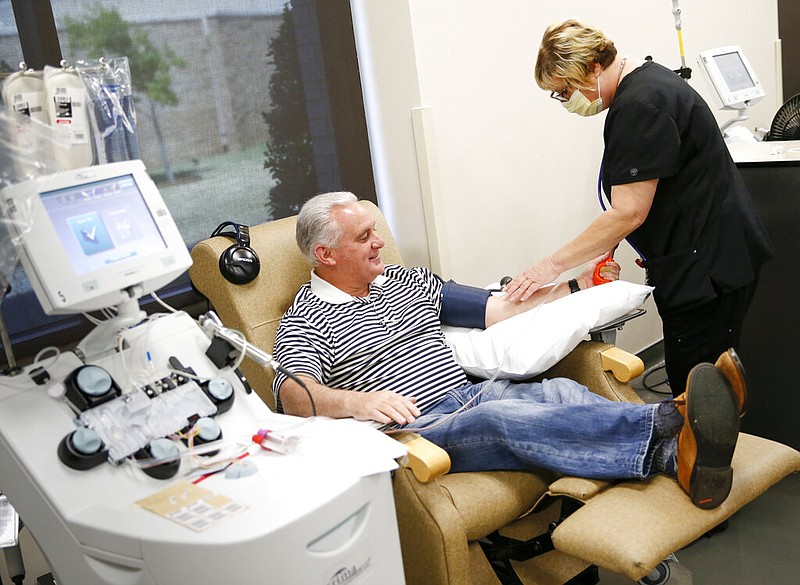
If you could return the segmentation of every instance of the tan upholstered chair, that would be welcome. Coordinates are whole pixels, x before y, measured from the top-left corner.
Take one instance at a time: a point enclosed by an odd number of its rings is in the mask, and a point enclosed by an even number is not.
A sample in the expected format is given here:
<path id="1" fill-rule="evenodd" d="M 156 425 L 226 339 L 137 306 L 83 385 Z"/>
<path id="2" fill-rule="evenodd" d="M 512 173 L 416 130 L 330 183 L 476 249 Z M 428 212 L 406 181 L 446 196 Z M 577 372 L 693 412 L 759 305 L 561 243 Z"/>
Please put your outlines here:
<path id="1" fill-rule="evenodd" d="M 454 473 L 432 478 L 425 467 L 401 467 L 394 475 L 394 491 L 407 583 L 411 585 L 471 585 L 500 583 L 489 558 L 502 570 L 510 564 L 525 584 L 560 584 L 593 566 L 601 566 L 635 580 L 645 575 L 670 554 L 713 528 L 784 476 L 800 468 L 800 453 L 770 441 L 742 434 L 734 459 L 735 479 L 731 496 L 721 507 L 707 512 L 694 507 L 675 481 L 662 476 L 617 484 L 574 478 L 558 478 L 548 473 L 510 472 Z M 235 286 L 221 277 L 217 258 L 232 242 L 225 238 L 213 238 L 197 243 L 192 252 L 194 263 L 189 273 L 196 288 L 208 298 L 224 324 L 243 333 L 250 342 L 271 353 L 279 320 L 291 303 L 300 285 L 309 280 L 310 266 L 295 245 L 295 217 L 250 227 L 251 246 L 261 258 L 261 272 L 254 282 Z M 638 401 L 636 394 L 604 369 L 613 368 L 622 378 L 636 374 L 624 359 L 617 359 L 614 346 L 595 342 L 585 342 L 547 373 L 547 377 L 566 376 L 578 380 L 596 392 L 613 399 Z M 272 371 L 245 360 L 242 367 L 253 388 L 269 406 L 275 407 L 271 391 Z M 386 245 L 381 255 L 386 263 L 403 263 L 387 225 L 377 206 L 362 202 L 374 215 Z M 545 552 L 526 561 L 513 560 L 530 556 L 530 552 Z M 538 535 L 536 539 L 524 545 L 513 545 Z M 576 508 L 563 522 L 559 519 Z"/>

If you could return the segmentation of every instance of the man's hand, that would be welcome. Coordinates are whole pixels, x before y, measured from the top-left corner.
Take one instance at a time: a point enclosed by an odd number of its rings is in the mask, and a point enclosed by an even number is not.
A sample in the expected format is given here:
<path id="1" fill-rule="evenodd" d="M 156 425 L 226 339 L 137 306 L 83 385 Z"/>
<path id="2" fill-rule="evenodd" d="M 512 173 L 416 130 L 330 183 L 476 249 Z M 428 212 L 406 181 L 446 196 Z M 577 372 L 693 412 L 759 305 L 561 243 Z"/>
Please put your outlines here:
<path id="1" fill-rule="evenodd" d="M 416 399 L 407 397 L 388 391 L 365 392 L 347 391 L 348 408 L 352 417 L 358 420 L 372 420 L 384 424 L 396 423 L 400 425 L 410 424 L 421 414 L 419 409 L 415 406 Z"/>
<path id="2" fill-rule="evenodd" d="M 416 398 L 403 396 L 391 391 L 362 392 L 353 390 L 330 388 L 319 383 L 311 377 L 303 374 L 296 376 L 302 380 L 308 392 L 313 397 L 317 415 L 335 418 L 354 418 L 358 420 L 373 420 L 383 424 L 395 423 L 403 425 L 412 423 L 421 413 L 415 404 Z M 312 412 L 309 400 L 305 390 L 293 379 L 287 378 L 282 384 L 280 390 L 281 401 L 285 413 L 298 416 L 311 416 Z"/>

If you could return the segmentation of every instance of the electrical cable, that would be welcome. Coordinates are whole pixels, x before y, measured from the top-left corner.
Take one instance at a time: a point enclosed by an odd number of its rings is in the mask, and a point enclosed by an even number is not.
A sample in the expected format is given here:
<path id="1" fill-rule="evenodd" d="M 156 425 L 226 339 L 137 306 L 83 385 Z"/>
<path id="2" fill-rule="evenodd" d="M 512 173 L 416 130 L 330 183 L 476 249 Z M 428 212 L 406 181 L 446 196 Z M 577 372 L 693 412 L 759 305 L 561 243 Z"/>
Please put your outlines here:
<path id="1" fill-rule="evenodd" d="M 155 292 L 151 292 L 150 295 L 155 301 L 168 310 L 173 313 L 178 312 L 178 310 L 174 308 L 161 299 Z"/>
<path id="2" fill-rule="evenodd" d="M 672 394 L 671 390 L 660 390 L 656 389 L 658 386 L 665 385 L 669 388 L 669 379 L 665 376 L 664 380 L 652 385 L 648 385 L 648 378 L 659 370 L 664 369 L 666 365 L 664 359 L 649 368 L 642 374 L 642 385 L 647 390 L 659 394 L 671 395 Z"/>
<path id="3" fill-rule="evenodd" d="M 317 417 L 317 412 L 315 402 L 313 398 L 312 394 L 304 382 L 299 378 L 281 366 L 277 366 L 275 369 L 289 378 L 299 385 L 305 392 L 309 400 L 312 411 L 312 417 Z M 276 401 L 279 399 L 280 389 L 278 391 L 278 396 L 276 396 Z"/>
<path id="4" fill-rule="evenodd" d="M 95 325 L 100 325 L 102 322 L 102 320 L 98 319 L 87 312 L 83 312 L 82 315 L 85 318 L 91 323 Z"/>
<path id="5" fill-rule="evenodd" d="M 47 368 L 55 364 L 60 356 L 60 351 L 58 347 L 53 346 L 49 346 L 42 349 L 38 352 L 34 358 L 32 366 L 33 368 L 38 367 Z M 48 353 L 52 353 L 53 355 L 47 363 L 45 364 L 40 363 Z"/>
<path id="6" fill-rule="evenodd" d="M 234 346 L 239 351 L 239 355 L 233 367 L 236 371 L 246 355 L 260 365 L 268 366 L 285 375 L 299 385 L 305 392 L 309 400 L 312 412 L 312 417 L 317 417 L 316 405 L 311 392 L 303 381 L 284 368 L 268 354 L 260 350 L 257 346 L 249 344 L 245 336 L 239 331 L 224 327 L 220 321 L 218 316 L 211 311 L 200 317 L 199 321 L 202 329 L 212 335 L 218 336 Z M 279 401 L 279 392 L 275 399 Z"/>
<path id="7" fill-rule="evenodd" d="M 242 346 L 239 350 L 239 354 L 233 365 L 230 366 L 232 370 L 236 370 L 240 367 L 246 356 L 247 349 L 250 344 L 244 334 L 238 330 L 225 327 L 221 327 L 220 332 L 228 335 L 236 339 Z"/>

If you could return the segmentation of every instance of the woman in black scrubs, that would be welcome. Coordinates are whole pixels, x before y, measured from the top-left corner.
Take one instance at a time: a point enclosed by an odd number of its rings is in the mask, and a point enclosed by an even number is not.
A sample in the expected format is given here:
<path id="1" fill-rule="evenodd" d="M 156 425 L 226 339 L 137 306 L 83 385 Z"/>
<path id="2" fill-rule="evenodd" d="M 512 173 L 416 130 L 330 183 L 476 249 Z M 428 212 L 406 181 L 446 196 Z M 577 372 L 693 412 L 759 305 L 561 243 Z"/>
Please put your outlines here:
<path id="1" fill-rule="evenodd" d="M 586 117 L 608 109 L 604 131 L 605 150 L 602 162 L 602 187 L 608 197 L 609 207 L 572 241 L 515 277 L 506 287 L 509 301 L 524 299 L 539 287 L 556 279 L 561 273 L 614 248 L 625 238 L 639 253 L 662 320 L 667 374 L 674 397 L 683 392 L 688 371 L 701 361 L 713 362 L 728 348 L 738 348 L 743 321 L 757 284 L 759 269 L 773 254 L 766 231 L 730 156 L 713 115 L 702 97 L 674 72 L 650 60 L 638 60 L 620 55 L 613 43 L 598 30 L 571 20 L 549 27 L 544 34 L 535 69 L 536 83 L 569 111 Z"/>

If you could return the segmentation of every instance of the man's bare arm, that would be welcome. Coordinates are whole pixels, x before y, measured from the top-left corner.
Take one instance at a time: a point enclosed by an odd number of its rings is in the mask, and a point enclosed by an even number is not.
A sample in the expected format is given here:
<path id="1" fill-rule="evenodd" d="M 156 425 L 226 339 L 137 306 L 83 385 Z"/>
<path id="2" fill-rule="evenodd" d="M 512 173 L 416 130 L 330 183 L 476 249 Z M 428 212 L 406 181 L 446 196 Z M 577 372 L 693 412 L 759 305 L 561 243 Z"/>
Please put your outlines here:
<path id="1" fill-rule="evenodd" d="M 567 282 L 562 282 L 552 286 L 548 286 L 538 289 L 524 301 L 511 302 L 504 296 L 490 296 L 487 301 L 485 322 L 487 327 L 513 316 L 537 307 L 543 302 L 548 303 L 571 293 Z M 581 291 L 594 286 L 592 278 L 595 266 L 607 258 L 609 254 L 604 254 L 590 262 L 576 280 Z M 618 264 L 612 261 L 603 270 L 602 276 L 608 280 L 615 280 L 619 278 L 620 268 Z"/>
<path id="2" fill-rule="evenodd" d="M 393 392 L 386 391 L 366 392 L 331 388 L 321 384 L 309 376 L 299 375 L 298 377 L 307 387 L 308 393 L 294 380 L 287 378 L 280 386 L 280 399 L 285 413 L 298 416 L 309 416 L 313 414 L 309 393 L 313 399 L 317 415 L 335 418 L 354 418 L 358 420 L 371 420 L 386 424 L 394 423 L 405 424 L 413 422 L 421 413 L 414 403 L 415 399 L 402 396 Z"/>

